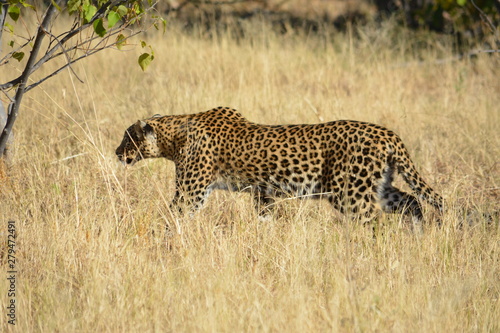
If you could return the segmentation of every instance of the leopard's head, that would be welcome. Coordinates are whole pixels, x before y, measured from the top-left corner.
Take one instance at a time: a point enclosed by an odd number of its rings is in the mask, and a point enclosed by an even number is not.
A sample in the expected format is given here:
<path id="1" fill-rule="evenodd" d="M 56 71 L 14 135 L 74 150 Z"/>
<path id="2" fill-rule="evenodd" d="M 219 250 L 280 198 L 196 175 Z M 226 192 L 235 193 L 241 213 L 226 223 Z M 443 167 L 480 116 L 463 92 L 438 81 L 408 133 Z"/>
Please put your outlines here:
<path id="1" fill-rule="evenodd" d="M 132 165 L 139 160 L 149 158 L 160 157 L 160 153 L 157 142 L 157 137 L 154 128 L 145 121 L 140 120 L 128 128 L 125 132 L 122 142 L 116 150 L 116 154 L 119 160 L 125 165 Z"/>

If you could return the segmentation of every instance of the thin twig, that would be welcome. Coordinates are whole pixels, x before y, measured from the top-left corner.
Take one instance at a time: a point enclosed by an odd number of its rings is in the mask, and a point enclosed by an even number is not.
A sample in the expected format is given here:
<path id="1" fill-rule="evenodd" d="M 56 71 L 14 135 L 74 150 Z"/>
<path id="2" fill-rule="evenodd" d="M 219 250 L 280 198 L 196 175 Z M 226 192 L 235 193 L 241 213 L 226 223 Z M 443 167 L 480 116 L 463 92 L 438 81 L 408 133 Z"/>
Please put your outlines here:
<path id="1" fill-rule="evenodd" d="M 0 59 L 0 66 L 1 66 L 8 63 L 10 60 L 12 55 L 17 52 L 21 50 L 33 40 L 34 39 L 29 39 L 26 43 L 20 46 L 6 54 L 3 58 Z"/>
<path id="2" fill-rule="evenodd" d="M 9 101 L 9 104 L 13 102 L 14 100 L 7 92 L 6 90 L 0 89 L 0 90 L 6 97 Z"/>
<path id="3" fill-rule="evenodd" d="M 46 33 L 50 36 L 59 44 L 60 44 L 61 49 L 65 56 L 68 64 L 69 69 L 80 83 L 84 83 L 84 81 L 80 79 L 76 73 L 71 66 L 71 58 L 68 54 L 65 48 L 60 42 L 57 37 L 53 35 L 50 31 L 46 31 Z"/>
<path id="4" fill-rule="evenodd" d="M 113 47 L 117 45 L 114 42 L 113 44 L 99 48 L 100 49 L 93 49 L 93 51 L 85 53 L 85 54 L 77 58 L 73 59 L 69 62 L 62 66 L 58 69 L 53 72 L 37 82 L 30 85 L 25 88 L 26 92 L 36 87 L 50 78 L 56 75 L 68 67 L 77 62 L 89 56 L 99 52 Z M 141 31 L 138 31 L 129 36 L 127 39 L 141 33 Z"/>
<path id="5" fill-rule="evenodd" d="M 95 21 L 103 16 L 109 6 L 114 6 L 125 1 L 109 1 L 101 7 L 87 24 L 84 24 L 78 28 L 74 30 L 69 32 L 60 40 L 58 44 L 53 47 L 48 51 L 46 53 L 43 57 L 39 59 L 33 67 L 32 73 L 40 68 L 44 63 L 50 59 L 55 52 L 59 49 L 61 45 L 65 45 L 67 41 L 68 41 L 73 37 L 90 26 L 92 26 Z"/>
<path id="6" fill-rule="evenodd" d="M 497 42 L 499 40 L 497 34 L 497 30 L 495 26 L 487 15 L 478 7 L 474 1 L 475 0 L 471 0 L 472 5 L 478 10 L 482 19 L 487 22 L 488 25 L 490 29 L 494 35 Z M 498 1 L 500 0 L 495 0 Z"/>

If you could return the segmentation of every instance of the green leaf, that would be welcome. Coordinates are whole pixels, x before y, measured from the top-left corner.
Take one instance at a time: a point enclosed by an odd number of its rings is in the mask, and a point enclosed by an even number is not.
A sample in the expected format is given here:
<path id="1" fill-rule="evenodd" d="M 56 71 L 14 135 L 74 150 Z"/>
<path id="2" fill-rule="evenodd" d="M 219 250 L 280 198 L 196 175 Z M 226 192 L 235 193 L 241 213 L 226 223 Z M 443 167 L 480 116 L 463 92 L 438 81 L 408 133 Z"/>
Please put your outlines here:
<path id="1" fill-rule="evenodd" d="M 36 10 L 35 6 L 27 3 L 23 1 L 20 2 L 23 7 L 33 9 L 31 10 Z M 61 8 L 54 3 L 54 0 L 51 0 L 54 5 L 55 5 L 56 9 L 58 9 L 58 11 L 61 11 Z"/>
<path id="2" fill-rule="evenodd" d="M 153 56 L 148 53 L 144 53 L 140 55 L 138 59 L 138 62 L 142 70 L 145 71 L 148 66 L 149 66 L 151 62 L 154 58 L 154 56 Z"/>
<path id="3" fill-rule="evenodd" d="M 139 15 L 143 13 L 144 9 L 142 7 L 140 2 L 134 2 L 133 7 L 134 10 L 137 15 Z"/>
<path id="4" fill-rule="evenodd" d="M 12 40 L 8 42 L 8 44 L 10 47 L 14 47 L 14 41 Z"/>
<path id="5" fill-rule="evenodd" d="M 97 8 L 94 6 L 90 4 L 85 4 L 87 5 L 83 5 L 84 17 L 84 23 L 86 23 L 90 22 L 92 18 L 93 18 L 97 11 Z"/>
<path id="6" fill-rule="evenodd" d="M 155 15 L 152 15 L 152 18 L 156 21 L 153 24 L 156 30 L 157 30 L 161 29 L 159 27 L 158 21 L 161 22 L 161 23 L 163 27 L 163 33 L 167 32 L 166 31 L 167 22 L 166 21 L 163 17 Z"/>
<path id="7" fill-rule="evenodd" d="M 112 28 L 121 18 L 121 17 L 118 13 L 114 11 L 110 11 L 107 18 L 108 20 L 108 28 Z"/>
<path id="8" fill-rule="evenodd" d="M 128 12 L 128 8 L 122 5 L 120 5 L 116 10 L 116 11 L 120 16 L 121 17 L 125 16 Z"/>
<path id="9" fill-rule="evenodd" d="M 14 31 L 14 27 L 10 24 L 7 22 L 5 22 L 4 25 L 8 28 L 11 33 L 15 32 Z"/>
<path id="10" fill-rule="evenodd" d="M 67 4 L 68 13 L 71 14 L 78 10 L 82 3 L 82 1 L 80 0 L 69 0 Z"/>
<path id="11" fill-rule="evenodd" d="M 467 1 L 468 0 L 457 0 L 457 4 L 460 6 L 465 6 L 465 5 Z"/>
<path id="12" fill-rule="evenodd" d="M 12 55 L 12 57 L 20 62 L 24 57 L 24 52 L 14 52 Z"/>
<path id="13" fill-rule="evenodd" d="M 97 19 L 99 20 L 94 21 L 93 26 L 95 33 L 101 37 L 103 37 L 107 32 L 103 25 L 103 20 L 101 19 Z"/>
<path id="14" fill-rule="evenodd" d="M 115 42 L 118 49 L 121 50 L 122 48 L 126 43 L 126 38 L 123 34 L 119 34 L 117 37 L 116 42 Z"/>
<path id="15" fill-rule="evenodd" d="M 12 20 L 14 20 L 16 23 L 20 15 L 20 10 L 17 6 L 13 5 L 10 5 L 8 9 L 8 13 Z"/>
<path id="16" fill-rule="evenodd" d="M 141 47 L 143 48 L 147 46 L 147 45 L 145 41 L 141 41 Z"/>
<path id="17" fill-rule="evenodd" d="M 163 33 L 164 33 L 166 32 L 167 22 L 166 20 L 161 17 L 160 16 L 161 23 L 162 21 L 163 29 Z"/>

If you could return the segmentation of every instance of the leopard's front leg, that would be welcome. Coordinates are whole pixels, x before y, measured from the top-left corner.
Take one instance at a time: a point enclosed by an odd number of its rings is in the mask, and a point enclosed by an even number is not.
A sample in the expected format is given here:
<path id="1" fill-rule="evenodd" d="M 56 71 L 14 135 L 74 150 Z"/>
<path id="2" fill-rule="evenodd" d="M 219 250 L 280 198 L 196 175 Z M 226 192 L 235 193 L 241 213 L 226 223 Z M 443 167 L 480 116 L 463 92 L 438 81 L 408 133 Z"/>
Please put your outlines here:
<path id="1" fill-rule="evenodd" d="M 174 210 L 182 212 L 187 205 L 187 209 L 191 214 L 203 207 L 206 200 L 211 191 L 210 186 L 213 182 L 213 177 L 202 170 L 197 170 L 196 168 L 176 167 L 176 192 L 170 206 Z"/>

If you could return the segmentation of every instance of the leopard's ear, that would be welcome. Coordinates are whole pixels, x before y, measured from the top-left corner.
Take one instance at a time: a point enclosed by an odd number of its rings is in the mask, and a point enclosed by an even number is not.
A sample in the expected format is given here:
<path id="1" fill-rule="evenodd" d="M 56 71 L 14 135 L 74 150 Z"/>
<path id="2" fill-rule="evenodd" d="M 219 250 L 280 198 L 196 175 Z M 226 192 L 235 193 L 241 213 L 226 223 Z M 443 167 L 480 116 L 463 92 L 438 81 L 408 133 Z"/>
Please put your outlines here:
<path id="1" fill-rule="evenodd" d="M 134 128 L 136 133 L 139 139 L 142 140 L 145 138 L 152 139 L 156 139 L 156 136 L 153 127 L 147 123 L 141 120 L 139 120 L 135 123 Z"/>

